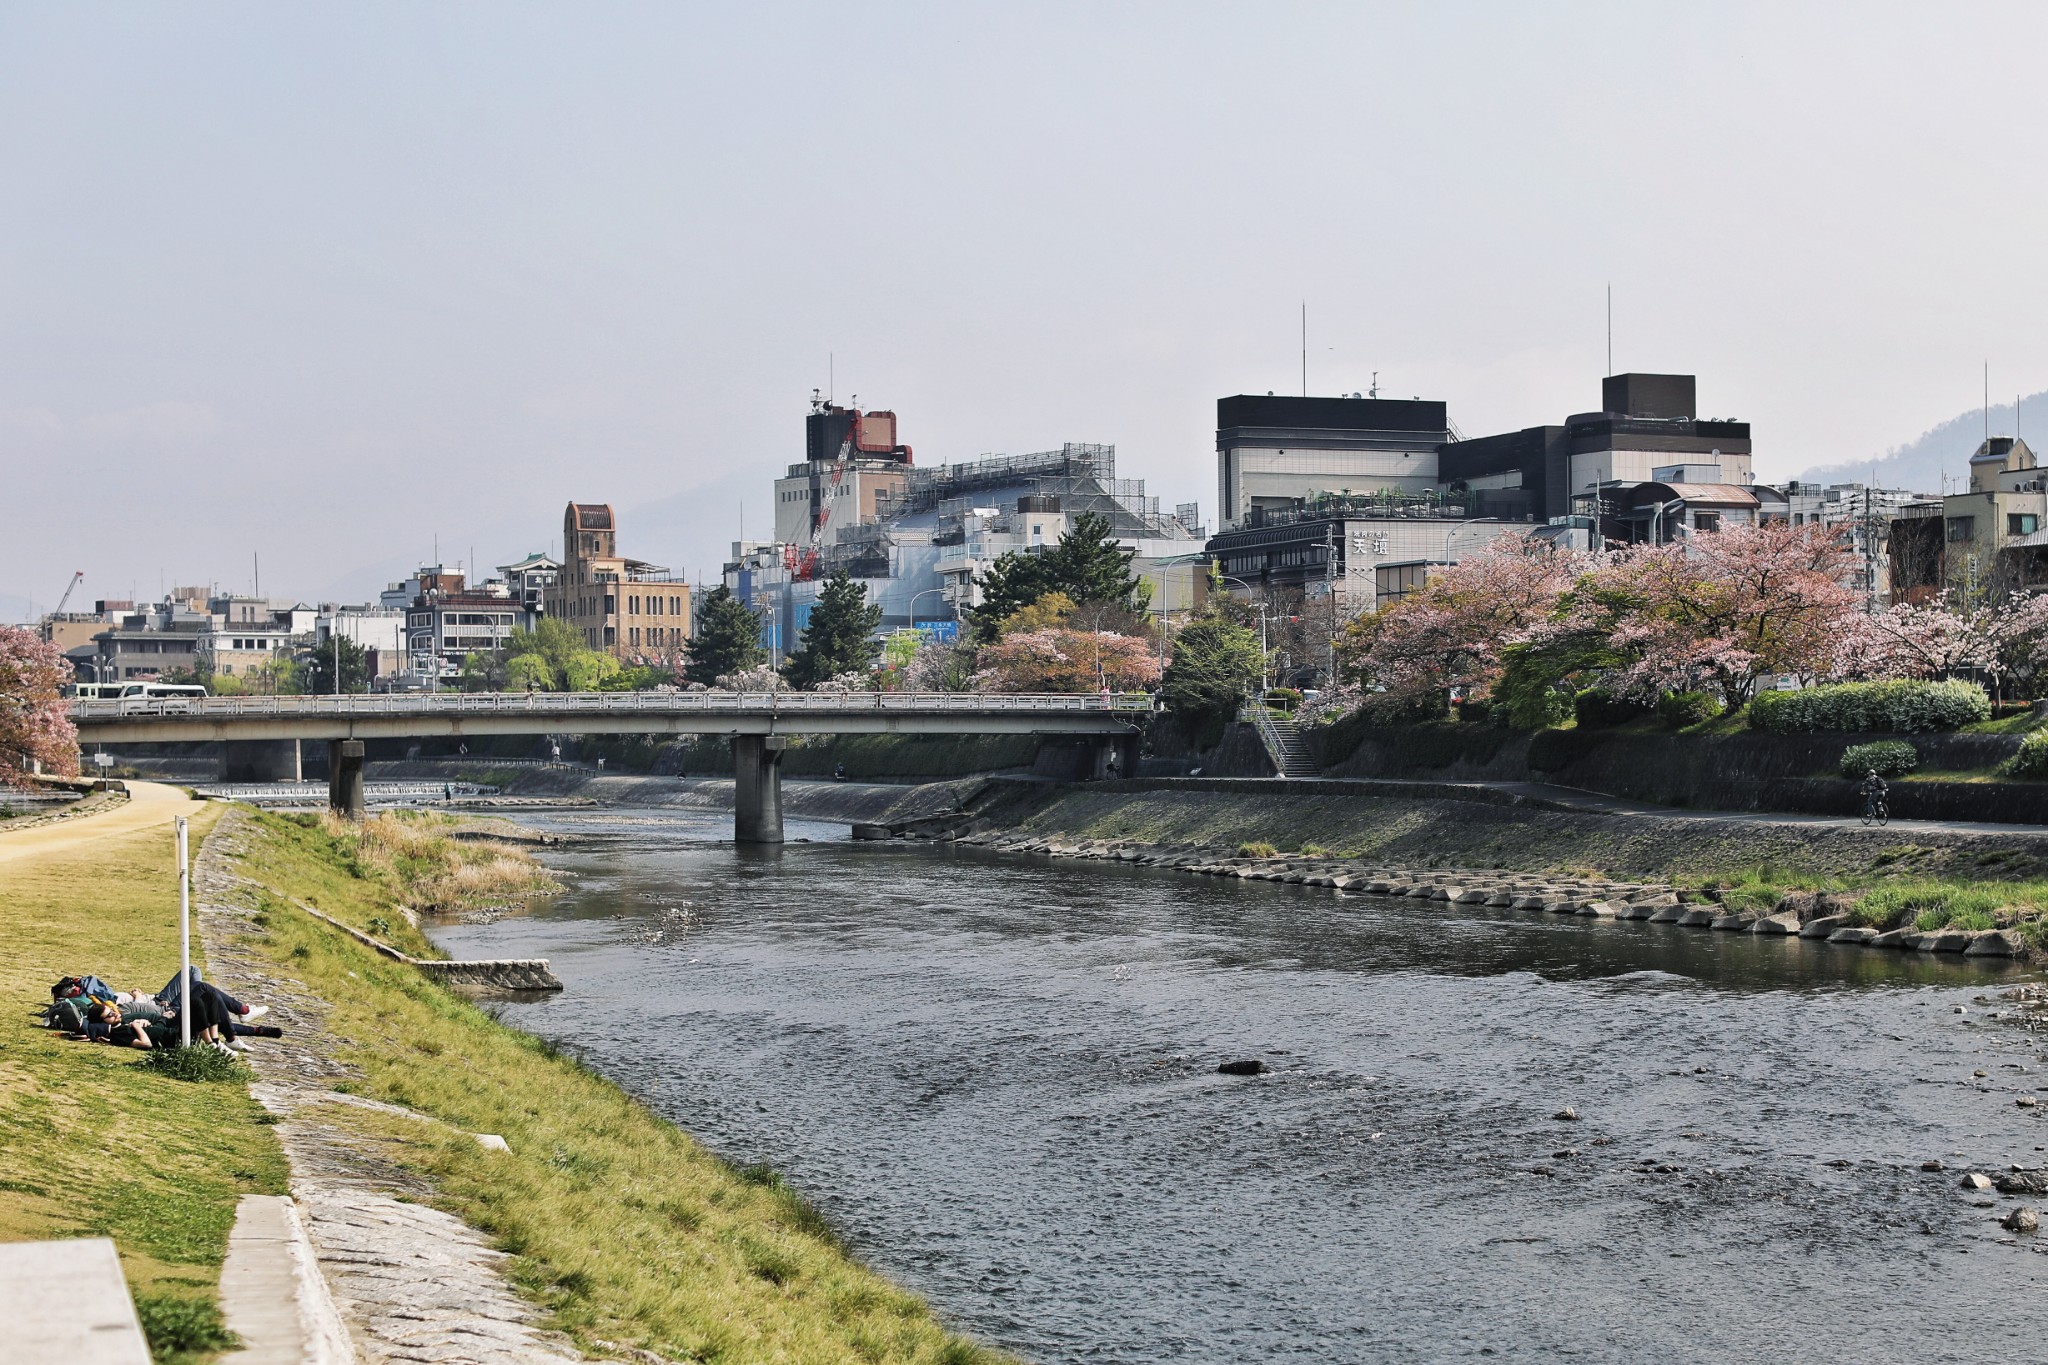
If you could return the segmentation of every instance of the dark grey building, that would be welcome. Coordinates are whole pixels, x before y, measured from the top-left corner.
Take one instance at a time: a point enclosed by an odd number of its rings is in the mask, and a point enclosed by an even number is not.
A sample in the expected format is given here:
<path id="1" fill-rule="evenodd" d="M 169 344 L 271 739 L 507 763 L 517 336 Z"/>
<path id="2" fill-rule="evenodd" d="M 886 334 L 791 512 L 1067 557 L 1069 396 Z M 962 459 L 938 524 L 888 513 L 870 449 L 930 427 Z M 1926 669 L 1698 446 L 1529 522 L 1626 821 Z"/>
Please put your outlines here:
<path id="1" fill-rule="evenodd" d="M 1505 512 L 1500 496 L 1518 489 L 1528 513 L 1543 521 L 1572 514 L 1573 502 L 1605 484 L 1648 482 L 1656 468 L 1680 464 L 1718 465 L 1722 483 L 1745 487 L 1752 482 L 1750 428 L 1746 422 L 1698 417 L 1695 378 L 1689 375 L 1623 374 L 1603 379 L 1603 411 L 1569 416 L 1565 422 L 1470 440 L 1445 442 L 1439 450 L 1439 477 L 1451 495 L 1471 494 L 1476 504 L 1492 500 Z"/>

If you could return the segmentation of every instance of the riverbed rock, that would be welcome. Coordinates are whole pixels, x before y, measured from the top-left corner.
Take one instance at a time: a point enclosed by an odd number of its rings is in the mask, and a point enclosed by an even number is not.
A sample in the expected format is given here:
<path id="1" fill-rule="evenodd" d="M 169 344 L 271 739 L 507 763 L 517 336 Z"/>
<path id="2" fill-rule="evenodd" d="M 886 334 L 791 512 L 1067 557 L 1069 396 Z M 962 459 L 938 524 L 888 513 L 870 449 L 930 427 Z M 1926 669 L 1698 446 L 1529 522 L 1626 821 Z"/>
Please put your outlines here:
<path id="1" fill-rule="evenodd" d="M 1922 934 L 1915 947 L 1917 951 L 1925 953 L 1963 953 L 1969 946 L 1971 934 L 1965 931 L 1951 930 L 1938 930 Z"/>
<path id="2" fill-rule="evenodd" d="M 1869 945 L 1877 948 L 1912 949 L 1917 945 L 1920 935 L 1918 929 L 1900 928 L 1879 933 L 1868 941 Z"/>
<path id="3" fill-rule="evenodd" d="M 2017 1098 L 2015 1102 L 2018 1107 L 2032 1109 L 2038 1107 L 2038 1100 L 2035 1096 L 2024 1095 Z"/>
<path id="4" fill-rule="evenodd" d="M 2039 1195 L 2048 1194 L 2048 1173 L 2040 1170 L 2017 1169 L 2000 1176 L 1994 1182 L 1998 1192 L 2010 1195 Z"/>
<path id="5" fill-rule="evenodd" d="M 1649 920 L 1659 909 L 1668 908 L 1651 903 L 1635 902 L 1623 906 L 1615 917 L 1624 920 Z"/>
<path id="6" fill-rule="evenodd" d="M 1789 913 L 1802 921 L 1813 917 L 1818 913 L 1819 901 L 1818 893 L 1811 891 L 1794 890 L 1780 897 L 1773 909 L 1773 913 Z"/>
<path id="7" fill-rule="evenodd" d="M 1720 931 L 1747 932 L 1759 917 L 1750 912 L 1742 911 L 1717 916 L 1712 919 L 1710 928 Z"/>
<path id="8" fill-rule="evenodd" d="M 1682 910 L 1674 922 L 1683 927 L 1693 927 L 1704 928 L 1712 926 L 1721 913 L 1717 908 L 1694 907 Z"/>
<path id="9" fill-rule="evenodd" d="M 1553 1114 L 1553 1119 L 1560 1121 L 1574 1122 L 1579 1121 L 1581 1117 L 1574 1107 L 1568 1106 Z"/>
<path id="10" fill-rule="evenodd" d="M 1798 931 L 1802 938 L 1827 939 L 1838 929 L 1850 927 L 1850 917 L 1845 914 L 1829 914 L 1815 917 L 1804 922 Z"/>
<path id="11" fill-rule="evenodd" d="M 1788 911 L 1780 911 L 1764 916 L 1754 921 L 1750 932 L 1761 935 L 1797 936 L 1802 930 L 1797 914 Z"/>
<path id="12" fill-rule="evenodd" d="M 1511 903 L 1511 908 L 1526 911 L 1541 911 L 1547 903 L 1543 896 L 1536 894 L 1524 894 L 1514 898 Z"/>
<path id="13" fill-rule="evenodd" d="M 1991 1178 L 1980 1172 L 1969 1172 L 1961 1177 L 1958 1183 L 1961 1188 L 1974 1191 L 1979 1191 L 1992 1188 L 1993 1184 Z"/>
<path id="14" fill-rule="evenodd" d="M 1868 927 L 1844 927 L 1836 930 L 1828 936 L 1826 941 L 1833 943 L 1856 944 L 1867 944 L 1876 938 L 1878 932 Z"/>
<path id="15" fill-rule="evenodd" d="M 1680 905 L 1679 897 L 1673 892 L 1663 891 L 1632 894 L 1628 899 L 1631 905 L 1653 909 Z"/>
<path id="16" fill-rule="evenodd" d="M 2028 1233 L 2035 1232 L 2039 1226 L 2039 1219 L 2036 1210 L 2028 1206 L 2020 1206 L 2009 1213 L 2000 1222 L 2000 1226 L 2009 1231 Z"/>
<path id="17" fill-rule="evenodd" d="M 1651 923 L 1681 923 L 1685 916 L 1695 912 L 1685 906 L 1659 907 L 1648 917 Z"/>
<path id="18" fill-rule="evenodd" d="M 1216 1069 L 1219 1074 L 1232 1075 L 1259 1075 L 1271 1070 L 1261 1058 L 1241 1058 L 1224 1061 Z"/>
<path id="19" fill-rule="evenodd" d="M 1994 929 L 1973 935 L 1969 944 L 1964 950 L 1966 956 L 1984 956 L 2017 957 L 2026 955 L 2024 941 L 2016 931 Z"/>

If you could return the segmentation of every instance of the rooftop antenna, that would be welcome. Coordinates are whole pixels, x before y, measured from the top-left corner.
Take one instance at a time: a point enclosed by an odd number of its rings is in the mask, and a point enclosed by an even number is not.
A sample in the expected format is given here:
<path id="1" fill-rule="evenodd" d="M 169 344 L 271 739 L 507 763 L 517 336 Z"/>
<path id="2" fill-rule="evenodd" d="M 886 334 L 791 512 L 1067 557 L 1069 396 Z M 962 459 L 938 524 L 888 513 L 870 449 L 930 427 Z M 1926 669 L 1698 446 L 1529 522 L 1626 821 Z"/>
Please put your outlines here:
<path id="1" fill-rule="evenodd" d="M 1983 411 L 1985 440 L 1988 447 L 1989 433 L 1988 410 L 1988 358 L 1984 363 L 1984 390 Z"/>
<path id="2" fill-rule="evenodd" d="M 1612 287 L 1610 282 L 1606 287 L 1607 375 L 1612 376 L 1614 372 L 1612 356 Z"/>
<path id="3" fill-rule="evenodd" d="M 1304 298 L 1301 305 L 1301 359 L 1302 395 L 1305 399 L 1308 395 L 1308 389 L 1306 375 L 1306 357 L 1307 353 L 1306 338 L 1306 307 Z"/>
<path id="4" fill-rule="evenodd" d="M 1372 381 L 1369 387 L 1369 391 L 1368 396 L 1377 400 L 1377 371 L 1372 371 Z"/>

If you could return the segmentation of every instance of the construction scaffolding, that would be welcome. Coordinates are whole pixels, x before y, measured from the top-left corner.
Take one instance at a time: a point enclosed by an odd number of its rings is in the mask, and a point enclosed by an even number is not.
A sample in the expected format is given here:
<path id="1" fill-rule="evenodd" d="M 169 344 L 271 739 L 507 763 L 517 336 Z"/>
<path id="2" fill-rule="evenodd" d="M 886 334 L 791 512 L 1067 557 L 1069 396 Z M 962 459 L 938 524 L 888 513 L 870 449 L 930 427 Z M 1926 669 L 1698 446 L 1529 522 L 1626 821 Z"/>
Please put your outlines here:
<path id="1" fill-rule="evenodd" d="M 1068 517 L 1094 513 L 1109 520 L 1118 538 L 1188 539 L 1191 532 L 1178 518 L 1161 514 L 1159 499 L 1145 495 L 1143 481 L 1115 478 L 1115 446 L 1110 444 L 1068 443 L 1057 450 L 1014 456 L 994 456 L 971 462 L 913 469 L 902 495 L 877 498 L 877 520 L 886 524 L 925 514 L 936 514 L 936 530 L 942 537 L 958 532 L 961 518 L 999 502 L 998 494 L 1055 497 Z"/>

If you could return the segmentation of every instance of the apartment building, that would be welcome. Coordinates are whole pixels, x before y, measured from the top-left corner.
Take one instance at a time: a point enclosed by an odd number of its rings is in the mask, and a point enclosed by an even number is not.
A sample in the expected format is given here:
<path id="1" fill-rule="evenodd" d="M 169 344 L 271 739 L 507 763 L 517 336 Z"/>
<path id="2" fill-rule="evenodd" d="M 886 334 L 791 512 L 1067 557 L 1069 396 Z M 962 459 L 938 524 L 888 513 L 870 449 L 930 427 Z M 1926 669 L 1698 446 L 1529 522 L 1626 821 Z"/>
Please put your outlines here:
<path id="1" fill-rule="evenodd" d="M 555 581 L 542 589 L 545 614 L 561 619 L 579 631 L 590 648 L 608 652 L 628 663 L 652 663 L 670 658 L 685 645 L 690 633 L 691 598 L 686 580 L 665 568 L 617 554 L 617 521 L 610 505 L 569 503 L 564 512 L 563 559 Z"/>

